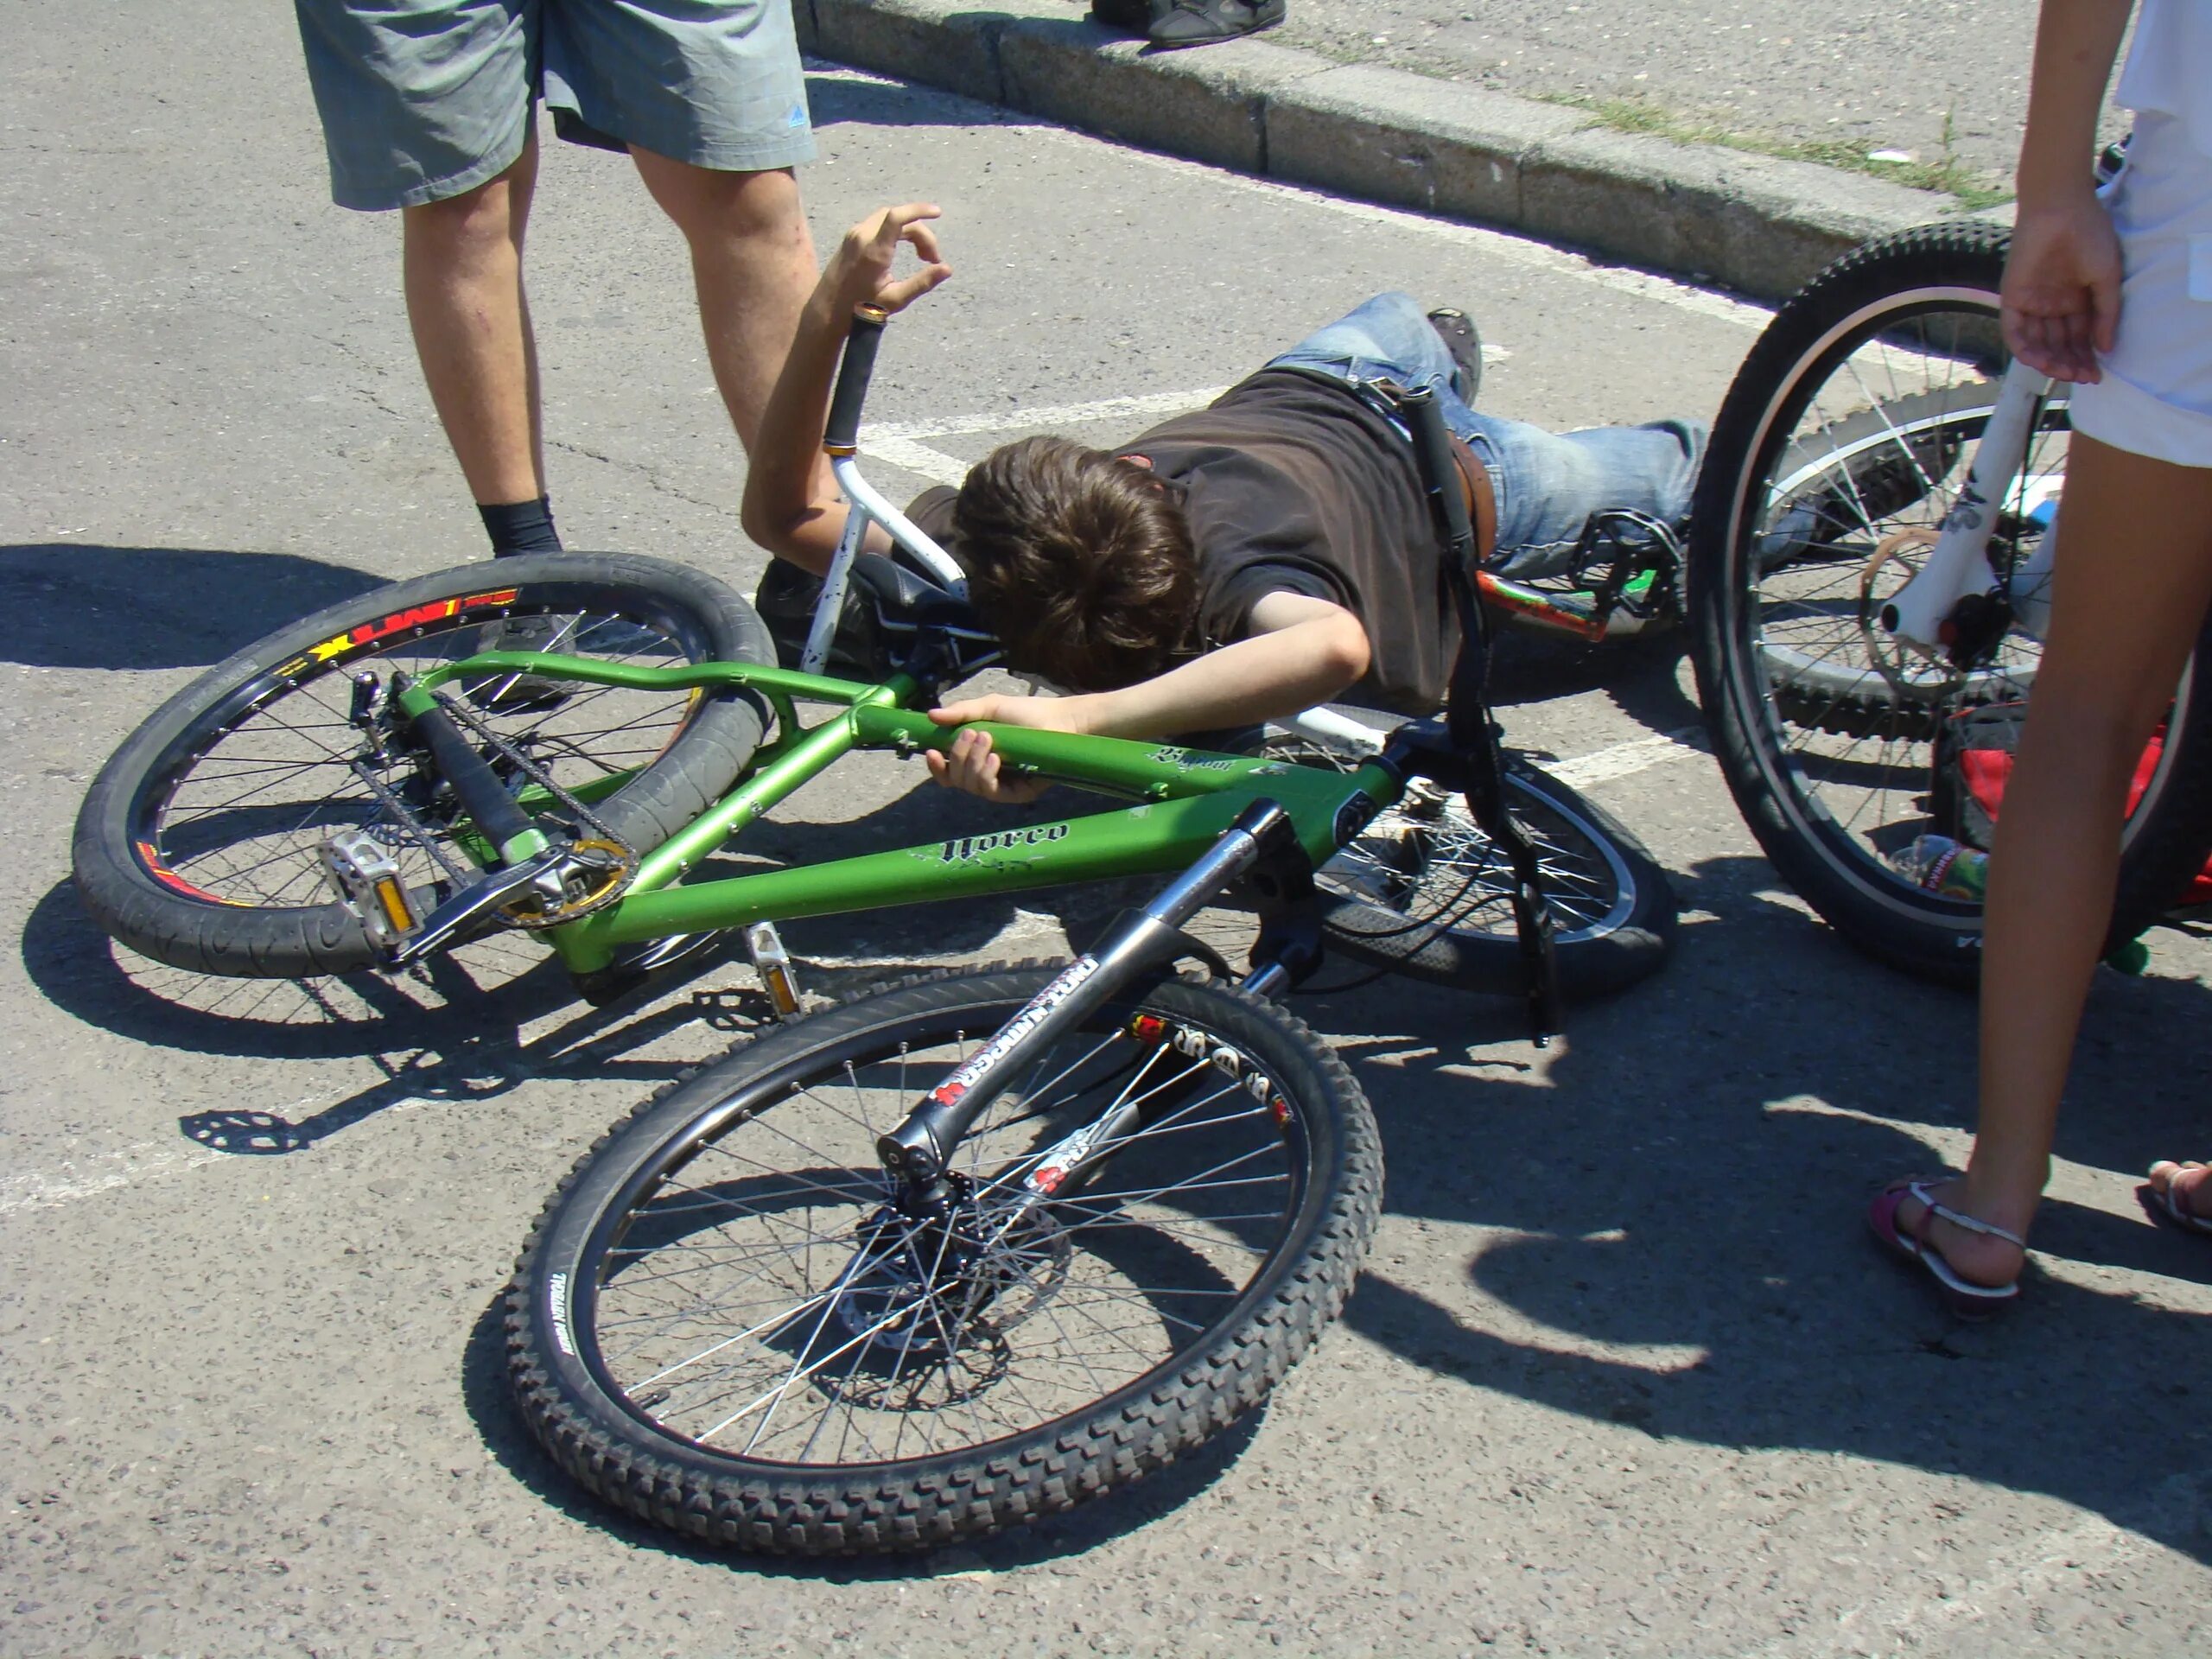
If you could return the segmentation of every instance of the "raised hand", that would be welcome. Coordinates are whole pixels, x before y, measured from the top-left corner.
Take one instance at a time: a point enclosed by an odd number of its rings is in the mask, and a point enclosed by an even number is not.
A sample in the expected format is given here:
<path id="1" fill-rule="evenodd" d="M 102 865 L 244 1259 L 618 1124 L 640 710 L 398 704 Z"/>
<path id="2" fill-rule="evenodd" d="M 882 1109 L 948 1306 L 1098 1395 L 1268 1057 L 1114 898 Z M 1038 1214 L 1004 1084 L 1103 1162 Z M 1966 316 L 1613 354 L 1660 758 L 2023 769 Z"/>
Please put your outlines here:
<path id="1" fill-rule="evenodd" d="M 931 203 L 908 203 L 883 208 L 849 229 L 831 258 L 830 273 L 840 303 L 847 307 L 868 302 L 894 314 L 947 280 L 952 269 L 942 260 L 935 232 L 926 222 L 941 217 L 941 208 Z M 900 243 L 907 244 L 925 264 L 922 268 L 896 280 L 891 277 Z"/>

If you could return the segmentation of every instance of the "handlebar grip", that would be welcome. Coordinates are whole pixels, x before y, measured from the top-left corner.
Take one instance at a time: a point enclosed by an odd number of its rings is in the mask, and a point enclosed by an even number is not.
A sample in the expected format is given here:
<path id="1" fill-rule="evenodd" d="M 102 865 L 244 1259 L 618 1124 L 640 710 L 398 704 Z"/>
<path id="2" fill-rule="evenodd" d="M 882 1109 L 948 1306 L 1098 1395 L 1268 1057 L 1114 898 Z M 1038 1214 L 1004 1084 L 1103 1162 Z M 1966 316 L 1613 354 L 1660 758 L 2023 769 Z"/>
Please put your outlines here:
<path id="1" fill-rule="evenodd" d="M 824 448 L 832 454 L 849 455 L 855 449 L 860 418 L 888 314 L 874 305 L 861 305 L 855 309 L 834 391 L 824 433 Z"/>
<path id="2" fill-rule="evenodd" d="M 1407 418 L 1421 480 L 1440 516 L 1446 542 L 1457 563 L 1471 558 L 1474 545 L 1474 534 L 1464 491 L 1440 407 L 1433 389 L 1422 386 L 1401 394 L 1400 407 Z"/>

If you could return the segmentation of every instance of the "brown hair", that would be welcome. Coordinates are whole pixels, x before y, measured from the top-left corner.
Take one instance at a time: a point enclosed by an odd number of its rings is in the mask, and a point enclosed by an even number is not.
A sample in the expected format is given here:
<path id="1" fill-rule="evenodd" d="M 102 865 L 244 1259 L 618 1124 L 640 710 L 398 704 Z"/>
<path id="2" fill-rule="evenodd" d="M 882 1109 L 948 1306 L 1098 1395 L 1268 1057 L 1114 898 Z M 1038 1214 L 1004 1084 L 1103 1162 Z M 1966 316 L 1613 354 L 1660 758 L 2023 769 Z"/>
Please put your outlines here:
<path id="1" fill-rule="evenodd" d="M 1178 493 L 1135 463 L 1059 438 L 1039 436 L 1002 446 L 971 468 L 958 494 L 953 520 L 969 567 L 970 601 L 1006 648 L 1009 664 L 1076 690 L 1104 690 L 1138 682 L 1160 672 L 1194 632 L 1198 599 L 1195 553 Z"/>

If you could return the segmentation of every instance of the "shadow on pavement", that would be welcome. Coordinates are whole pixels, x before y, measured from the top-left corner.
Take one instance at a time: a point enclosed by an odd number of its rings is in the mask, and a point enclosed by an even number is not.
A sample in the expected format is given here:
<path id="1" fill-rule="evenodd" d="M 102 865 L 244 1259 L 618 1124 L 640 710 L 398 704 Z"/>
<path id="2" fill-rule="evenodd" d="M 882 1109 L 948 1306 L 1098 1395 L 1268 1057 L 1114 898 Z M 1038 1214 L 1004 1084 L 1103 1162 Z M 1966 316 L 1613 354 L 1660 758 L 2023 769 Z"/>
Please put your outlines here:
<path id="1" fill-rule="evenodd" d="M 1878 1252 L 1860 1221 L 1864 1205 L 1885 1180 L 1944 1165 L 1923 1127 L 1966 1132 L 1973 1124 L 1973 999 L 1928 989 L 1856 957 L 1795 906 L 1777 899 L 1758 861 L 1729 859 L 1677 879 L 1686 905 L 1718 920 L 1687 927 L 1670 969 L 1618 1001 L 1575 1011 L 1568 1048 L 1533 1092 L 1501 1071 L 1496 1082 L 1446 1089 L 1434 1064 L 1376 1044 L 1353 1065 L 1384 1127 L 1389 1214 L 1500 1230 L 1456 1262 L 1369 1268 L 1344 1316 L 1350 1325 L 1429 1371 L 1660 1437 L 1728 1446 L 1834 1451 L 2056 1497 L 2203 1560 L 2212 1560 L 2212 1474 L 2201 1454 L 2207 1318 L 2145 1302 L 2118 1272 L 2212 1284 L 2212 1249 L 2136 1216 L 2056 1200 L 2045 1207 L 2021 1305 L 1986 1326 L 1955 1323 L 1916 1272 Z M 2212 1008 L 2201 982 L 2101 976 L 2057 1145 L 2062 1160 L 2133 1179 L 2154 1157 L 2203 1151 L 2201 1039 Z M 1445 1054 L 1469 1039 L 1446 1007 L 1402 988 L 1399 1049 Z M 1759 959 L 1792 962 L 1797 975 L 1750 1000 L 1730 963 L 1748 932 L 1797 936 Z"/>
<path id="2" fill-rule="evenodd" d="M 149 670 L 213 664 L 270 631 L 326 607 L 384 585 L 385 579 L 350 568 L 288 554 L 53 543 L 0 546 L 0 659 L 43 668 Z"/>

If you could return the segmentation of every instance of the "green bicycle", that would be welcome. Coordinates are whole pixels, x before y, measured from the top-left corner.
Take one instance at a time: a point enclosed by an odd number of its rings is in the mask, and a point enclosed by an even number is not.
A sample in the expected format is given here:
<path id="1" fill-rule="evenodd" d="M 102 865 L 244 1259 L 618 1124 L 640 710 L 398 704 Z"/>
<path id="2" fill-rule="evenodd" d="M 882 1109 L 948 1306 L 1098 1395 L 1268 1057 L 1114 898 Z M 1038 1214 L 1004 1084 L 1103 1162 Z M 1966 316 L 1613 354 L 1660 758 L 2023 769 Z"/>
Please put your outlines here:
<path id="1" fill-rule="evenodd" d="M 495 928 L 537 932 L 594 1001 L 618 995 L 703 937 L 774 921 L 1180 869 L 1262 791 L 1289 808 L 1318 866 L 1331 944 L 1357 960 L 1468 989 L 1510 995 L 1525 983 L 1509 861 L 1432 763 L 1386 757 L 1387 734 L 1329 709 L 1295 716 L 1255 756 L 994 727 L 993 744 L 1008 764 L 1134 802 L 1119 810 L 724 880 L 696 880 L 703 861 L 851 751 L 944 748 L 957 734 L 922 713 L 938 692 L 994 662 L 998 650 L 965 607 L 959 567 L 866 483 L 851 453 L 879 325 L 856 328 L 838 385 L 830 439 L 839 482 L 858 509 L 800 639 L 777 640 L 747 601 L 699 571 L 626 555 L 569 554 L 511 558 L 405 581 L 318 613 L 222 662 L 148 718 L 101 770 L 79 812 L 72 848 L 76 887 L 105 931 L 155 961 L 211 976 L 302 978 L 401 968 Z M 1674 911 L 1663 877 L 1623 827 L 1561 781 L 1516 760 L 1502 776 L 1503 801 L 1536 847 L 1561 987 L 1569 996 L 1613 991 L 1649 973 L 1664 956 Z M 891 531 L 896 558 L 857 550 L 870 519 Z"/>

